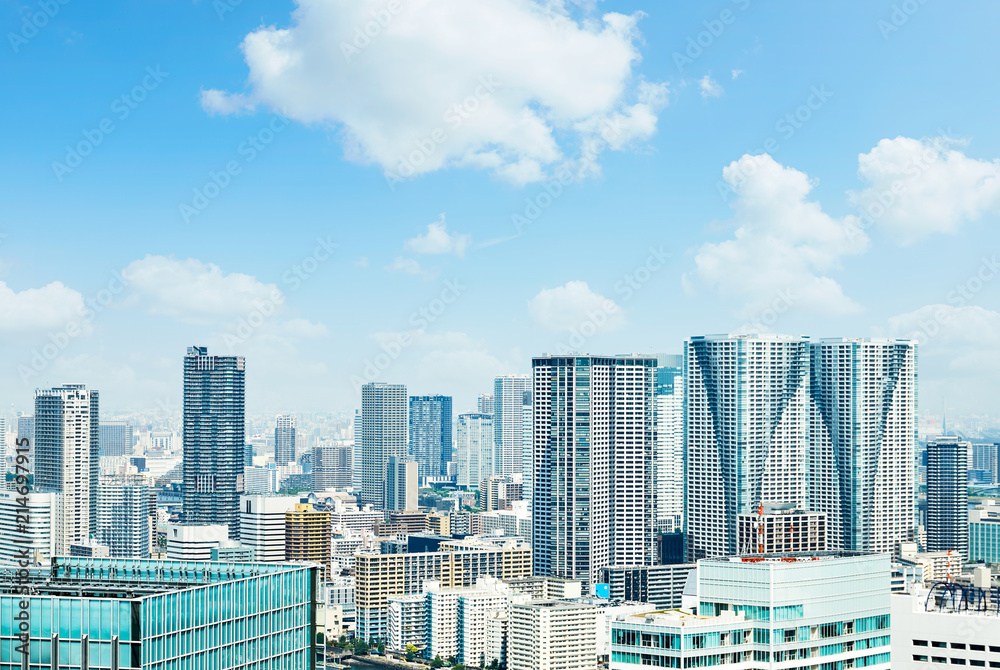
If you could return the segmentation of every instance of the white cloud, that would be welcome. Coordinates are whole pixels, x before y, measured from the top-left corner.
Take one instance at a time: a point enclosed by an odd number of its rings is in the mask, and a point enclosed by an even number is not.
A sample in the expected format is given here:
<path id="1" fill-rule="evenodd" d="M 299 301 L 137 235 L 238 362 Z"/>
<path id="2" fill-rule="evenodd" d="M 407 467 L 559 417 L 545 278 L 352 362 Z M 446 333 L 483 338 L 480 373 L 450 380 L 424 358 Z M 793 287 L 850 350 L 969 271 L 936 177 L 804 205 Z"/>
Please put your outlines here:
<path id="1" fill-rule="evenodd" d="M 955 233 L 965 222 L 977 220 L 985 214 L 1000 214 L 1000 160 L 987 161 L 970 158 L 954 147 L 958 142 L 942 135 L 936 138 L 919 140 L 903 137 L 881 140 L 869 153 L 859 155 L 858 175 L 868 186 L 862 190 L 850 193 L 851 202 L 869 214 L 876 224 L 883 227 L 902 244 L 909 244 L 935 233 Z"/>
<path id="2" fill-rule="evenodd" d="M 420 277 L 424 279 L 430 279 L 437 275 L 436 273 L 423 268 L 417 260 L 410 258 L 401 256 L 397 256 L 391 264 L 383 267 L 388 272 L 406 274 Z"/>
<path id="3" fill-rule="evenodd" d="M 224 273 L 219 266 L 194 259 L 180 260 L 170 257 L 148 255 L 131 263 L 121 272 L 131 290 L 135 292 L 151 313 L 188 320 L 203 321 L 219 317 L 243 316 L 259 311 L 265 314 L 280 309 L 284 297 L 276 285 L 262 283 L 250 275 L 239 273 Z"/>
<path id="4" fill-rule="evenodd" d="M 211 113 L 231 113 L 263 105 L 305 124 L 331 125 L 339 130 L 347 159 L 380 166 L 386 174 L 406 178 L 450 167 L 482 168 L 518 185 L 543 180 L 594 138 L 592 126 L 619 116 L 629 120 L 617 134 L 615 150 L 655 132 L 656 113 L 666 98 L 646 96 L 632 69 L 640 60 L 638 22 L 640 15 L 609 14 L 577 22 L 560 5 L 529 0 L 408 0 L 392 15 L 383 0 L 341 1 L 299 0 L 289 28 L 262 27 L 246 36 L 242 47 L 249 70 L 248 94 L 231 94 L 216 90 L 203 91 L 202 104 Z"/>
<path id="5" fill-rule="evenodd" d="M 732 205 L 735 212 L 730 224 L 736 229 L 733 238 L 719 243 L 706 243 L 695 252 L 696 278 L 722 295 L 742 301 L 741 317 L 753 317 L 780 304 L 783 309 L 803 309 L 828 314 L 841 315 L 858 311 L 860 307 L 844 294 L 839 284 L 825 273 L 838 268 L 843 257 L 863 253 L 870 242 L 853 216 L 835 218 L 823 212 L 819 203 L 806 199 L 814 185 L 804 173 L 782 166 L 766 153 L 758 156 L 745 155 L 723 170 L 723 178 L 737 196 Z"/>
<path id="6" fill-rule="evenodd" d="M 40 288 L 34 288 L 16 292 L 0 280 L 0 333 L 10 333 L 29 332 L 60 328 L 72 320 L 81 321 L 86 311 L 83 295 L 57 281 Z"/>
<path id="7" fill-rule="evenodd" d="M 707 74 L 699 80 L 699 88 L 703 98 L 716 97 L 720 97 L 724 91 L 722 87 L 719 83 L 712 79 L 710 74 Z"/>
<path id="8" fill-rule="evenodd" d="M 564 285 L 550 289 L 544 289 L 528 302 L 528 310 L 533 319 L 544 328 L 554 331 L 568 331 L 586 329 L 601 333 L 623 326 L 624 318 L 621 307 L 612 300 L 595 292 L 583 281 L 571 281 Z"/>
<path id="9" fill-rule="evenodd" d="M 741 75 L 745 72 L 744 71 L 740 69 L 733 69 L 731 72 L 732 79 L 735 80 Z"/>
<path id="10" fill-rule="evenodd" d="M 419 235 L 405 242 L 404 248 L 414 253 L 421 254 L 453 254 L 459 257 L 464 257 L 465 252 L 471 243 L 471 235 L 452 235 L 448 233 L 445 221 L 445 216 L 443 213 L 439 220 L 428 225 L 426 234 Z"/>

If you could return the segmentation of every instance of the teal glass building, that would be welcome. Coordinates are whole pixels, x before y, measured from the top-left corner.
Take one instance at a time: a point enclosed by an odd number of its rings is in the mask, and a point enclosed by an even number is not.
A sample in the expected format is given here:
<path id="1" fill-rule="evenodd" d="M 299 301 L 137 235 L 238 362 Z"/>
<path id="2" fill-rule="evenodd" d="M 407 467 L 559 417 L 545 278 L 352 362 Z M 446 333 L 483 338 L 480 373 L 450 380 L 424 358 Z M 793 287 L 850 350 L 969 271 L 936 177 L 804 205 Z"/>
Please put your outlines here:
<path id="1" fill-rule="evenodd" d="M 0 670 L 42 669 L 159 670 L 299 670 L 316 668 L 316 614 L 319 567 L 309 564 L 253 564 L 94 558 L 53 558 L 51 567 L 27 569 L 3 568 L 0 574 Z M 20 636 L 25 627 L 29 638 L 28 665 L 24 665 Z M 25 586 L 31 587 L 29 595 L 20 595 Z"/>

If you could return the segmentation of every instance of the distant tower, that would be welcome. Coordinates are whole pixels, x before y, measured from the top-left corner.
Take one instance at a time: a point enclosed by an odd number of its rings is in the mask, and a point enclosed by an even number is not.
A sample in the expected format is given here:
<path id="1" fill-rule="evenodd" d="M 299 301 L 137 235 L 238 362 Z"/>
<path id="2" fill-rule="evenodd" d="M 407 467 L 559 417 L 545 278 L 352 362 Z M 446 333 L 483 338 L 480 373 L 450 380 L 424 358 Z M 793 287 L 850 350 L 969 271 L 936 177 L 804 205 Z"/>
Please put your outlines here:
<path id="1" fill-rule="evenodd" d="M 296 432 L 297 422 L 296 418 L 288 414 L 281 414 L 276 417 L 275 438 L 275 463 L 280 466 L 290 465 L 296 463 Z"/>
<path id="2" fill-rule="evenodd" d="M 489 414 L 470 413 L 458 415 L 457 427 L 457 485 L 477 490 L 482 480 L 492 475 L 491 465 L 494 437 L 493 416 Z"/>
<path id="3" fill-rule="evenodd" d="M 100 421 L 99 427 L 100 456 L 132 456 L 133 438 L 133 428 L 125 421 Z"/>
<path id="4" fill-rule="evenodd" d="M 928 551 L 957 551 L 967 558 L 969 537 L 968 477 L 970 443 L 954 437 L 938 437 L 927 442 L 927 506 L 926 547 Z"/>
<path id="5" fill-rule="evenodd" d="M 658 357 L 655 394 L 657 431 L 655 465 L 655 485 L 657 493 L 656 527 L 659 532 L 668 533 L 683 531 L 684 481 L 684 398 L 683 355 L 664 355 Z"/>
<path id="6" fill-rule="evenodd" d="M 407 432 L 407 394 L 405 385 L 374 382 L 362 386 L 362 437 L 359 463 L 362 476 L 361 503 L 373 505 L 377 509 L 386 509 L 386 478 L 388 459 L 393 456 L 401 458 L 407 456 L 408 447 Z"/>
<path id="7" fill-rule="evenodd" d="M 493 474 L 520 474 L 522 466 L 523 423 L 522 414 L 524 394 L 532 389 L 529 375 L 504 375 L 495 377 L 493 400 L 494 452 Z"/>
<path id="8" fill-rule="evenodd" d="M 418 464 L 420 477 L 438 477 L 447 475 L 447 465 L 452 459 L 452 397 L 440 395 L 434 396 L 414 396 L 409 398 L 409 453 Z"/>
<path id="9" fill-rule="evenodd" d="M 184 358 L 183 457 L 183 507 L 185 523 L 198 524 L 226 524 L 231 538 L 237 538 L 239 531 L 239 497 L 242 492 L 245 454 L 245 364 L 243 356 L 210 356 L 206 347 L 189 347 Z"/>

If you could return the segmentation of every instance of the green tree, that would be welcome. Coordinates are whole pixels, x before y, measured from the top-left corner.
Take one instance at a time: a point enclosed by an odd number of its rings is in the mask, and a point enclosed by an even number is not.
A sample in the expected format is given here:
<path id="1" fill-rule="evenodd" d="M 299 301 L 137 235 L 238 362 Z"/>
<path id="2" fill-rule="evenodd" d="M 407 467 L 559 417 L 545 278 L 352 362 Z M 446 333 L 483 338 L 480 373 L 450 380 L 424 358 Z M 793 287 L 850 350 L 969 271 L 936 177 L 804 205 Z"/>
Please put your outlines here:
<path id="1" fill-rule="evenodd" d="M 417 647 L 409 643 L 406 647 L 406 659 L 409 663 L 413 661 L 418 651 Z"/>
<path id="2" fill-rule="evenodd" d="M 431 668 L 437 669 L 445 666 L 445 662 L 441 658 L 439 654 L 434 657 L 431 663 Z"/>
<path id="3" fill-rule="evenodd" d="M 465 670 L 465 668 L 464 664 L 460 663 L 456 663 L 452 668 L 452 670 Z"/>
<path id="4" fill-rule="evenodd" d="M 489 666 L 489 670 L 499 670 L 499 663 L 498 659 L 494 658 L 491 662 Z"/>
<path id="5" fill-rule="evenodd" d="M 368 654 L 369 650 L 369 646 L 364 640 L 359 638 L 355 640 L 353 648 L 354 648 L 354 655 L 363 655 Z"/>
<path id="6" fill-rule="evenodd" d="M 383 642 L 379 641 L 377 645 L 377 650 L 380 655 L 384 655 L 385 653 L 385 646 Z"/>

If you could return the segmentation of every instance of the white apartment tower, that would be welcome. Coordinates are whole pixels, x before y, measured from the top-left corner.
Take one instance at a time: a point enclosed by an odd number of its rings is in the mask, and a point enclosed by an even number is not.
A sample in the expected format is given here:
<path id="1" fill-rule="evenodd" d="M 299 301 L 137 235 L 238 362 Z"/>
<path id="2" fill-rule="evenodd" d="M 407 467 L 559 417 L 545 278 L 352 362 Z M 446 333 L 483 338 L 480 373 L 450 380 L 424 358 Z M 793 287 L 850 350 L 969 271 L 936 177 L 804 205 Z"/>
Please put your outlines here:
<path id="1" fill-rule="evenodd" d="M 361 471 L 361 502 L 371 505 L 377 509 L 386 509 L 386 476 L 388 460 L 391 456 L 406 457 L 408 452 L 408 397 L 405 385 L 374 382 L 362 386 L 360 467 Z"/>
<path id="2" fill-rule="evenodd" d="M 478 488 L 481 481 L 493 474 L 492 459 L 494 439 L 493 416 L 489 414 L 471 413 L 458 415 L 456 438 L 457 466 L 457 485 L 473 489 Z"/>
<path id="3" fill-rule="evenodd" d="M 650 356 L 601 357 L 580 355 L 533 358 L 533 490 L 532 543 L 535 574 L 594 583 L 600 569 L 613 565 L 649 565 L 655 562 L 654 536 L 655 490 L 653 485 L 654 427 L 654 389 L 657 358 Z"/>
<path id="4" fill-rule="evenodd" d="M 96 527 L 97 515 L 97 491 L 99 472 L 99 427 L 98 391 L 87 390 L 83 384 L 68 384 L 54 389 L 36 390 L 34 424 L 35 446 L 35 474 L 34 485 L 38 491 L 62 493 L 62 527 L 58 533 L 62 546 L 57 548 L 57 554 L 69 555 L 69 544 L 85 544 Z"/>
<path id="5" fill-rule="evenodd" d="M 655 393 L 656 415 L 655 484 L 657 497 L 656 516 L 656 528 L 658 532 L 670 533 L 683 531 L 684 497 L 684 395 L 683 356 L 658 356 Z"/>
<path id="6" fill-rule="evenodd" d="M 492 474 L 520 474 L 522 469 L 522 410 L 525 394 L 531 390 L 531 378 L 527 375 L 504 375 L 495 377 L 493 400 L 493 416 L 495 454 Z"/>

